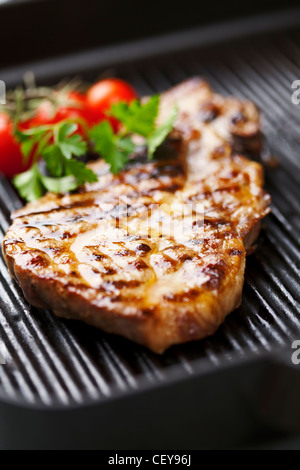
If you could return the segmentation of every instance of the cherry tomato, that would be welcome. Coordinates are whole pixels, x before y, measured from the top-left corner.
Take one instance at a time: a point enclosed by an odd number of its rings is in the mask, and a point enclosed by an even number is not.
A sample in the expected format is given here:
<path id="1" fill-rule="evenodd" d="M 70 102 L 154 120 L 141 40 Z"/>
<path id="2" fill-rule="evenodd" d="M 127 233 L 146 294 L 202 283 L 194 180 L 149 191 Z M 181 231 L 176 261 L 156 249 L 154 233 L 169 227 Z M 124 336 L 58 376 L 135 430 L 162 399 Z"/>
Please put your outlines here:
<path id="1" fill-rule="evenodd" d="M 138 96 L 134 89 L 126 82 L 120 79 L 114 78 L 102 80 L 93 85 L 88 91 L 86 97 L 86 102 L 93 121 L 95 123 L 99 122 L 104 119 L 107 119 L 107 111 L 111 108 L 112 104 L 122 101 L 129 103 L 138 97 Z M 119 128 L 119 123 L 115 118 L 109 118 L 115 130 Z"/>
<path id="2" fill-rule="evenodd" d="M 35 115 L 28 123 L 29 127 L 36 127 L 49 124 L 54 124 L 66 120 L 78 121 L 78 133 L 85 137 L 86 133 L 86 125 L 92 123 L 92 119 L 89 111 L 87 108 L 84 95 L 78 92 L 73 91 L 67 93 L 65 96 L 61 97 L 61 103 L 60 103 L 58 94 L 58 101 L 54 105 L 51 101 L 44 99 L 37 108 Z"/>
<path id="3" fill-rule="evenodd" d="M 7 177 L 11 177 L 26 170 L 30 167 L 30 160 L 26 166 L 23 161 L 23 156 L 19 144 L 16 140 L 13 134 L 13 123 L 10 117 L 5 113 L 0 113 L 0 172 L 4 174 Z"/>

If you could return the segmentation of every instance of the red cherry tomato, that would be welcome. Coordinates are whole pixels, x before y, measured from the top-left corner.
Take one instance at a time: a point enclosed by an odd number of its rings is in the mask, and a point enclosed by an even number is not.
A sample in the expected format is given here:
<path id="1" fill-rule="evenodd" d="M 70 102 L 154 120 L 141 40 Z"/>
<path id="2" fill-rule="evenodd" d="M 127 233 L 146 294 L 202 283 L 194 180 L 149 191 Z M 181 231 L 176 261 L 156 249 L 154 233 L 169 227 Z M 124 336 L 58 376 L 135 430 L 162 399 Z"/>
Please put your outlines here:
<path id="1" fill-rule="evenodd" d="M 4 174 L 7 177 L 11 177 L 26 170 L 30 167 L 31 162 L 30 161 L 25 165 L 23 161 L 23 156 L 19 144 L 16 140 L 13 134 L 13 123 L 9 116 L 5 113 L 0 113 L 0 172 Z"/>
<path id="2" fill-rule="evenodd" d="M 107 119 L 107 111 L 111 108 L 112 104 L 122 101 L 129 103 L 138 97 L 138 96 L 134 89 L 126 82 L 120 79 L 113 78 L 102 80 L 93 85 L 88 91 L 86 97 L 86 102 L 93 121 L 95 123 L 99 122 L 104 119 Z M 119 123 L 115 118 L 109 118 L 115 130 L 119 128 Z"/>
<path id="3" fill-rule="evenodd" d="M 59 94 L 58 97 L 58 102 L 54 104 L 50 101 L 45 99 L 37 108 L 35 115 L 28 123 L 29 127 L 36 127 L 44 125 L 58 123 L 64 120 L 78 121 L 78 133 L 85 137 L 86 133 L 86 125 L 91 123 L 92 121 L 89 110 L 87 108 L 84 95 L 78 92 L 73 91 L 68 93 L 61 98 L 61 104 L 59 101 Z"/>

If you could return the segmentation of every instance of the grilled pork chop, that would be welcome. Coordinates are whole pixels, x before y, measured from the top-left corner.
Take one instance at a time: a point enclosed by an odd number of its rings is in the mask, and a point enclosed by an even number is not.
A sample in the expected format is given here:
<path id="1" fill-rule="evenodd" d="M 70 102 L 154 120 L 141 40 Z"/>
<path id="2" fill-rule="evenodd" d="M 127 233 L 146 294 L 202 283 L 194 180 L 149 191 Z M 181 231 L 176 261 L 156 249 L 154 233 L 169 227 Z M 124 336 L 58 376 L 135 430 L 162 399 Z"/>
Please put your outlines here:
<path id="1" fill-rule="evenodd" d="M 10 272 L 20 285 L 27 300 L 37 307 L 49 308 L 59 317 L 82 320 L 107 332 L 122 335 L 160 354 L 172 345 L 202 338 L 215 332 L 226 316 L 240 304 L 244 277 L 246 250 L 251 247 L 259 232 L 260 220 L 268 213 L 269 197 L 263 190 L 263 172 L 260 164 L 249 160 L 236 151 L 258 153 L 261 145 L 259 119 L 259 114 L 254 104 L 216 95 L 204 81 L 195 78 L 181 84 L 163 94 L 159 119 L 163 119 L 177 101 L 179 112 L 175 128 L 160 150 L 157 160 L 148 161 L 144 150 L 133 156 L 126 169 L 118 175 L 112 175 L 103 159 L 89 165 L 99 176 L 98 182 L 86 185 L 74 194 L 60 195 L 48 194 L 37 202 L 29 204 L 13 214 L 13 222 L 2 244 Z"/>

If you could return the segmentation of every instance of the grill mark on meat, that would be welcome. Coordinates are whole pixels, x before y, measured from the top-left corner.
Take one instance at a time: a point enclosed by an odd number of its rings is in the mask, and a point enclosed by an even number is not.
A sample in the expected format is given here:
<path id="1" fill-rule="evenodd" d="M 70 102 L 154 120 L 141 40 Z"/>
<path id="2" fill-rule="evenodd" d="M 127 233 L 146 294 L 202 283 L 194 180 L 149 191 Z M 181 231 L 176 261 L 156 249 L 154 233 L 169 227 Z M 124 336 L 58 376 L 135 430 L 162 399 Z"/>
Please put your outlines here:
<path id="1" fill-rule="evenodd" d="M 14 239 L 6 238 L 8 239 L 4 240 L 4 245 L 7 246 L 12 245 L 16 245 L 22 243 L 24 243 L 24 240 L 20 239 Z"/>
<path id="2" fill-rule="evenodd" d="M 149 266 L 143 260 L 138 258 L 131 263 L 129 264 L 139 271 L 142 271 L 146 269 L 149 269 Z"/>
<path id="3" fill-rule="evenodd" d="M 221 283 L 221 282 L 225 275 L 226 271 L 226 264 L 223 260 L 219 260 L 214 264 L 209 264 L 205 267 L 203 268 L 202 272 L 209 276 L 209 279 L 205 282 L 205 286 L 209 289 L 218 289 Z"/>
<path id="4" fill-rule="evenodd" d="M 205 226 L 217 227 L 220 225 L 230 225 L 230 222 L 228 221 L 216 218 L 204 218 L 203 222 Z"/>
<path id="5" fill-rule="evenodd" d="M 117 274 L 117 270 L 110 267 L 104 267 L 103 270 L 104 273 L 108 275 L 112 275 Z"/>
<path id="6" fill-rule="evenodd" d="M 201 106 L 199 114 L 199 118 L 202 122 L 207 123 L 209 123 L 213 121 L 219 114 L 219 110 L 216 105 L 212 102 L 208 102 Z"/>
<path id="7" fill-rule="evenodd" d="M 117 251 L 116 250 L 115 256 L 126 257 L 135 254 L 135 253 L 130 250 L 124 249 L 120 251 Z M 117 248 L 115 249 L 117 250 Z"/>
<path id="8" fill-rule="evenodd" d="M 38 211 L 30 212 L 25 215 L 28 217 L 34 215 L 34 216 L 51 214 L 62 211 L 68 210 L 72 210 L 78 208 L 83 208 L 94 207 L 95 203 L 95 199 L 90 199 L 86 201 L 85 200 L 81 201 L 77 201 L 77 200 L 70 204 L 67 204 L 59 206 L 58 205 L 48 210 L 44 211 Z M 24 223 L 26 223 L 25 220 Z"/>
<path id="9" fill-rule="evenodd" d="M 171 302 L 175 302 L 179 303 L 184 302 L 190 302 L 191 300 L 195 300 L 199 295 L 199 290 L 195 289 L 190 289 L 188 290 L 183 292 L 175 293 L 168 293 L 164 295 L 164 299 Z"/>
<path id="10" fill-rule="evenodd" d="M 144 256 L 151 251 L 151 247 L 148 245 L 144 243 L 140 244 L 135 248 L 135 253 L 139 256 Z"/>
<path id="11" fill-rule="evenodd" d="M 32 256 L 30 260 L 27 263 L 27 267 L 30 266 L 35 267 L 33 268 L 40 267 L 46 267 L 49 265 L 49 261 L 44 254 L 37 254 L 33 256 Z"/>
<path id="12" fill-rule="evenodd" d="M 238 111 L 233 117 L 232 115 L 231 121 L 234 125 L 241 124 L 247 122 L 248 118 L 247 117 L 244 113 L 243 111 Z"/>
<path id="13" fill-rule="evenodd" d="M 61 239 L 64 240 L 72 238 L 73 236 L 72 234 L 66 231 L 61 235 Z"/>
<path id="14" fill-rule="evenodd" d="M 238 256 L 243 254 L 243 252 L 241 250 L 233 249 L 229 251 L 229 255 L 232 256 Z"/>
<path id="15" fill-rule="evenodd" d="M 205 199 L 210 199 L 213 197 L 212 192 L 207 190 L 208 191 L 200 191 L 193 195 L 188 197 L 187 200 L 187 202 L 196 202 Z"/>
<path id="16" fill-rule="evenodd" d="M 225 187 L 218 188 L 214 191 L 217 192 L 236 192 L 241 191 L 241 187 L 240 186 L 236 184 L 237 185 L 232 185 Z"/>
<path id="17" fill-rule="evenodd" d="M 225 239 L 233 239 L 237 238 L 237 232 L 234 230 L 228 230 L 224 232 L 223 235 Z"/>
<path id="18" fill-rule="evenodd" d="M 102 261 L 106 259 L 110 259 L 109 258 L 107 255 L 101 254 L 93 254 L 93 258 L 97 261 Z"/>
<path id="19" fill-rule="evenodd" d="M 183 262 L 181 263 L 188 261 L 192 261 L 193 259 L 194 258 L 190 255 L 186 254 L 181 254 L 183 255 L 179 256 L 178 261 Z"/>

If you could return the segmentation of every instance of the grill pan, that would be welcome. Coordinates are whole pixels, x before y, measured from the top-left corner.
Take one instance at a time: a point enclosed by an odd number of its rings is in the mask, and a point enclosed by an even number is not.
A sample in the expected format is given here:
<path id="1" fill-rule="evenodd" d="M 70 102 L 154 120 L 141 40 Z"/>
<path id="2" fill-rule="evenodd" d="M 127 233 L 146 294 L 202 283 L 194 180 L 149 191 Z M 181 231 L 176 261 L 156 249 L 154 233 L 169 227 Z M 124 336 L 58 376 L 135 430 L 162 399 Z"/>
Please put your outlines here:
<path id="1" fill-rule="evenodd" d="M 300 389 L 300 373 L 291 361 L 291 342 L 300 338 L 299 283 L 300 252 L 299 243 L 300 106 L 293 105 L 291 99 L 293 81 L 300 78 L 300 11 L 292 16 L 293 28 L 280 31 L 233 38 L 224 44 L 217 43 L 224 30 L 216 28 L 210 39 L 203 46 L 203 30 L 173 35 L 172 41 L 166 36 L 157 51 L 158 40 L 148 41 L 143 56 L 143 43 L 128 46 L 128 53 L 119 57 L 106 54 L 101 50 L 33 64 L 40 83 L 54 83 L 60 78 L 76 73 L 86 79 L 96 79 L 102 73 L 109 73 L 128 80 L 142 95 L 162 91 L 184 79 L 196 75 L 205 76 L 217 92 L 251 99 L 259 105 L 263 113 L 263 127 L 266 137 L 265 154 L 275 155 L 280 164 L 276 167 L 266 166 L 266 188 L 272 197 L 272 212 L 264 221 L 256 253 L 248 258 L 242 305 L 230 315 L 214 336 L 194 343 L 173 347 L 162 356 L 158 356 L 124 339 L 105 334 L 83 324 L 55 318 L 50 312 L 29 306 L 18 287 L 10 277 L 2 257 L 0 261 L 0 338 L 5 346 L 5 364 L 0 365 L 0 448 L 112 449 L 147 448 L 227 448 L 254 444 L 260 440 L 283 436 L 300 431 L 300 406 L 297 399 Z M 10 224 L 10 212 L 22 204 L 9 182 L 0 178 L 0 229 L 2 237 Z M 20 82 L 23 67 L 0 70 L 0 78 L 5 80 L 8 86 Z M 198 44 L 191 45 L 193 37 L 198 37 Z M 242 31 L 241 23 L 237 22 L 237 33 Z"/>

